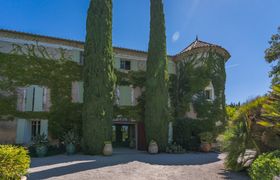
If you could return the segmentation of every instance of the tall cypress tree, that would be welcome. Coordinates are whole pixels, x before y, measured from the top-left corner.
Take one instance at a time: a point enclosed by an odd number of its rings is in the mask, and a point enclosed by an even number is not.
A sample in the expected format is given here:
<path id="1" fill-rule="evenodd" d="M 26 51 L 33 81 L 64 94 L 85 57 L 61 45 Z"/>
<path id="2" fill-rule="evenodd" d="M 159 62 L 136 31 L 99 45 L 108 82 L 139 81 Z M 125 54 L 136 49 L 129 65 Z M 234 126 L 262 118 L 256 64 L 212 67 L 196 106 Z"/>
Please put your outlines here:
<path id="1" fill-rule="evenodd" d="M 147 66 L 146 89 L 145 94 L 146 98 L 145 113 L 145 125 L 147 143 L 154 139 L 158 143 L 160 150 L 164 150 L 168 142 L 168 120 L 169 116 L 168 105 L 168 79 L 166 47 L 165 16 L 164 18 L 163 5 L 162 0 L 151 0 L 150 13 L 151 17 L 150 24 L 150 36 L 148 53 Z"/>
<path id="2" fill-rule="evenodd" d="M 112 0 L 91 0 L 88 12 L 86 29 L 87 29 L 85 48 L 85 62 L 83 70 L 84 84 L 84 95 L 83 118 L 83 128 L 84 152 L 91 154 L 97 154 L 101 153 L 104 145 L 104 141 L 111 140 L 113 111 L 113 101 L 115 78 L 113 66 L 112 30 Z"/>

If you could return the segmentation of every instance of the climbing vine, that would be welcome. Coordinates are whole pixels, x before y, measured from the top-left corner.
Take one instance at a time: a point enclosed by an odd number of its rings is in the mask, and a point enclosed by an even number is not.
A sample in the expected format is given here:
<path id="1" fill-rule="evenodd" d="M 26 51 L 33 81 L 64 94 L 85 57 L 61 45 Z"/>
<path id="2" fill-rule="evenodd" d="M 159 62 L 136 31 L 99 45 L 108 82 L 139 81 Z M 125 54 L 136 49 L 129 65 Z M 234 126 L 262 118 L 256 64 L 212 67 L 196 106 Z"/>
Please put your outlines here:
<path id="1" fill-rule="evenodd" d="M 55 132 L 57 127 L 67 127 L 67 123 L 62 125 L 60 122 L 62 122 L 63 116 L 57 117 L 53 119 L 55 113 L 62 112 L 67 112 L 68 107 L 71 102 L 71 85 L 72 81 L 77 81 L 81 80 L 81 66 L 76 63 L 71 61 L 67 61 L 63 59 L 59 60 L 49 60 L 33 56 L 6 54 L 0 53 L 0 75 L 1 79 L 0 86 L 1 93 L 0 100 L 0 115 L 1 119 L 14 119 L 14 117 L 32 119 L 49 119 L 49 127 L 51 132 Z M 30 85 L 39 85 L 48 87 L 51 91 L 51 102 L 52 104 L 50 112 L 20 112 L 16 110 L 17 98 L 16 88 L 29 86 Z M 53 133 L 54 136 L 59 136 L 59 134 Z"/>
<path id="2" fill-rule="evenodd" d="M 175 107 L 175 117 L 179 118 L 183 118 L 189 109 L 191 104 L 192 104 L 199 120 L 204 120 L 204 124 L 207 124 L 205 131 L 211 131 L 215 134 L 218 134 L 222 129 L 222 124 L 224 124 L 225 118 L 225 94 L 224 96 L 226 74 L 225 73 L 225 62 L 224 58 L 213 51 L 209 51 L 201 54 L 197 54 L 191 55 L 177 63 L 177 76 L 175 82 L 173 82 L 173 88 L 170 94 L 172 98 L 173 103 Z M 208 101 L 205 95 L 204 90 L 211 82 L 213 84 L 215 97 L 213 101 Z M 217 124 L 219 125 L 217 128 Z"/>
<path id="3" fill-rule="evenodd" d="M 30 119 L 49 119 L 49 129 L 54 137 L 60 138 L 63 132 L 74 127 L 81 129 L 81 116 L 82 105 L 78 103 L 71 103 L 71 83 L 74 81 L 81 81 L 82 66 L 74 62 L 67 60 L 68 57 L 62 53 L 61 58 L 56 60 L 50 60 L 43 47 L 37 46 L 33 47 L 19 47 L 14 45 L 13 54 L 6 54 L 0 53 L 0 116 L 1 120 L 12 120 L 16 117 Z M 224 123 L 225 119 L 225 79 L 226 79 L 224 58 L 213 51 L 199 55 L 195 54 L 177 61 L 177 75 L 170 74 L 169 79 L 169 85 L 170 109 L 173 118 L 182 121 L 186 112 L 190 107 L 191 102 L 197 114 L 197 118 L 200 119 L 199 124 L 203 124 L 203 130 L 208 131 L 212 131 L 216 134 L 221 131 L 223 126 L 217 127 L 217 122 Z M 48 87 L 51 91 L 51 107 L 50 112 L 20 112 L 16 110 L 17 98 L 16 87 L 25 87 L 31 85 L 39 85 Z M 114 106 L 114 118 L 122 117 L 141 121 L 144 119 L 145 106 L 145 91 L 137 100 L 138 104 L 134 106 Z M 117 85 L 122 86 L 128 86 L 144 88 L 145 84 L 146 74 L 144 71 L 136 71 L 122 72 L 115 69 L 115 73 L 117 77 Z M 211 81 L 213 85 L 215 98 L 212 102 L 205 99 L 204 89 Z M 38 54 L 37 49 L 41 49 L 42 53 Z M 24 55 L 17 55 L 24 51 Z M 202 130 L 201 125 L 200 128 L 198 132 Z M 65 52 L 64 49 L 59 52 Z M 193 128 L 198 127 L 196 124 Z M 188 123 L 189 126 L 193 123 Z"/>

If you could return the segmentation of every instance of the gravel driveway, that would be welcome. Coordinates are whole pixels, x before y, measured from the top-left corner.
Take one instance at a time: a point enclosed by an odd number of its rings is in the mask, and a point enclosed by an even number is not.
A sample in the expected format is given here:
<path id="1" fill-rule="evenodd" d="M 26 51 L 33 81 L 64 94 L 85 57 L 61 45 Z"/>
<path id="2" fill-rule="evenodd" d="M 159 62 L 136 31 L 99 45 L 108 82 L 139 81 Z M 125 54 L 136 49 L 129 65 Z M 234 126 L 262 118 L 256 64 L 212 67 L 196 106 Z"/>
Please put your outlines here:
<path id="1" fill-rule="evenodd" d="M 97 156 L 77 155 L 71 156 L 61 155 L 43 158 L 32 158 L 31 168 L 29 170 L 30 174 L 28 179 L 42 179 L 87 180 L 91 179 L 96 180 L 100 179 L 103 180 L 122 180 L 126 179 L 131 180 L 193 180 L 205 180 L 228 179 L 246 180 L 249 179 L 245 174 L 229 172 L 224 169 L 223 162 L 224 155 L 215 153 L 201 153 L 171 154 L 166 154 L 150 155 L 145 152 L 141 152 L 127 149 L 119 149 L 110 157 Z"/>

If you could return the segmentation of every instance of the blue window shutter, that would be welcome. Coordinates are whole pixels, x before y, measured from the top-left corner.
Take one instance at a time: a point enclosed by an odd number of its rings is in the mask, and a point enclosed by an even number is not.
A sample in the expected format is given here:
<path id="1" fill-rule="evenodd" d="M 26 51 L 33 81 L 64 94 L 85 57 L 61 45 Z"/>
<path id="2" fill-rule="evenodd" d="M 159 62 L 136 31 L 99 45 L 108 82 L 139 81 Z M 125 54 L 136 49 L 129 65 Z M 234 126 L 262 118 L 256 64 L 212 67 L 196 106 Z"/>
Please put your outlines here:
<path id="1" fill-rule="evenodd" d="M 30 86 L 26 88 L 26 102 L 25 111 L 32 111 L 33 99 L 34 86 Z"/>
<path id="2" fill-rule="evenodd" d="M 79 101 L 78 99 L 79 103 L 83 103 L 83 97 L 84 91 L 83 82 L 78 82 L 78 85 L 79 89 L 78 87 L 79 93 Z"/>
<path id="3" fill-rule="evenodd" d="M 40 133 L 42 134 L 46 134 L 44 135 L 48 136 L 48 120 L 41 120 L 41 126 Z"/>
<path id="4" fill-rule="evenodd" d="M 132 104 L 131 98 L 131 94 L 132 90 L 131 87 L 127 86 L 120 86 L 119 89 L 120 93 L 119 102 L 120 106 L 131 106 Z"/>
<path id="5" fill-rule="evenodd" d="M 120 69 L 120 59 L 118 58 L 114 58 L 115 63 L 115 67 L 113 68 L 117 69 Z"/>
<path id="6" fill-rule="evenodd" d="M 35 112 L 39 112 L 43 111 L 43 88 L 39 86 L 35 86 L 35 90 L 34 99 L 35 97 L 34 102 L 34 110 Z"/>
<path id="7" fill-rule="evenodd" d="M 134 60 L 132 60 L 131 63 L 131 70 L 134 71 L 138 71 L 139 70 L 138 67 L 138 62 Z"/>
<path id="8" fill-rule="evenodd" d="M 16 139 L 16 144 L 22 144 L 24 143 L 24 139 L 26 127 L 26 120 L 24 119 L 17 119 L 17 124 Z"/>

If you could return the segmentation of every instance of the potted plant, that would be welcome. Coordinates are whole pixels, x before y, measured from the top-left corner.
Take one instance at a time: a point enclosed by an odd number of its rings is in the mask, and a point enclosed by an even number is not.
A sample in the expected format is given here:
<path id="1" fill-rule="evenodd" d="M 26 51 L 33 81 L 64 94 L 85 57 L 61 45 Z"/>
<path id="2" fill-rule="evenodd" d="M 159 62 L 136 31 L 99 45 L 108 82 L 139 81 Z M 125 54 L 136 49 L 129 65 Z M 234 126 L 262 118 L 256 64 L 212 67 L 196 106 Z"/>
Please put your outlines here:
<path id="1" fill-rule="evenodd" d="M 200 134 L 200 139 L 201 143 L 200 147 L 203 152 L 208 152 L 210 151 L 212 147 L 211 143 L 213 142 L 213 134 L 210 132 L 204 132 Z"/>
<path id="2" fill-rule="evenodd" d="M 104 142 L 103 155 L 106 156 L 111 156 L 113 152 L 112 144 L 111 141 L 106 141 Z"/>
<path id="3" fill-rule="evenodd" d="M 135 148 L 135 139 L 131 139 L 129 145 L 129 146 L 131 149 Z"/>
<path id="4" fill-rule="evenodd" d="M 44 157 L 47 153 L 47 146 L 48 142 L 47 137 L 43 132 L 43 134 L 39 134 L 35 136 L 33 141 L 34 143 L 36 154 L 39 157 Z"/>
<path id="5" fill-rule="evenodd" d="M 65 134 L 63 138 L 64 138 L 64 142 L 66 147 L 66 151 L 67 155 L 73 155 L 76 151 L 76 145 L 78 141 L 78 137 L 74 131 L 72 130 L 69 131 Z"/>
<path id="6" fill-rule="evenodd" d="M 149 144 L 148 151 L 150 154 L 157 154 L 158 152 L 158 146 L 156 142 L 157 141 L 151 140 Z"/>

